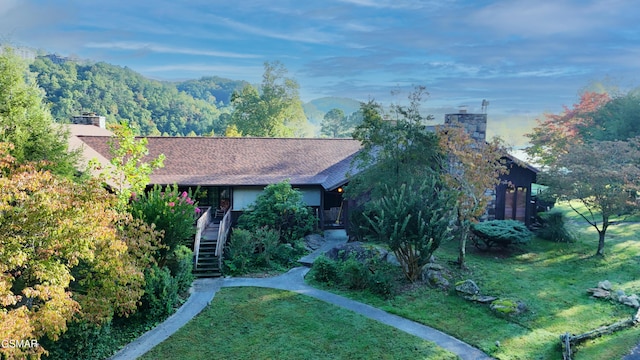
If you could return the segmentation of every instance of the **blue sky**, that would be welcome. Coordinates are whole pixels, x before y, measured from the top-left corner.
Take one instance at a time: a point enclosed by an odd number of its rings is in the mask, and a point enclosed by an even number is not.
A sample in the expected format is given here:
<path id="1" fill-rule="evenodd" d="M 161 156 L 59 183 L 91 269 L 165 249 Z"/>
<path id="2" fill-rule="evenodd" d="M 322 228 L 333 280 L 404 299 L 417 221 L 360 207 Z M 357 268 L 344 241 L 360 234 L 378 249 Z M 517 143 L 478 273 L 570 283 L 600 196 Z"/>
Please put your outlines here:
<path id="1" fill-rule="evenodd" d="M 93 1 L 79 0 L 0 0 L 0 39 L 13 43 L 125 66 L 152 78 L 172 80 L 214 75 L 258 83 L 266 61 L 281 61 L 300 85 L 300 94 L 304 101 L 323 96 L 338 96 L 366 100 L 373 98 L 383 103 L 400 102 L 405 98 L 390 95 L 393 90 L 405 91 L 416 85 L 424 85 L 430 93 L 426 106 L 436 113 L 467 104 L 469 111 L 478 111 L 483 98 L 490 101 L 488 114 L 502 121 L 530 122 L 545 111 L 557 112 L 576 101 L 579 92 L 594 84 L 604 83 L 627 89 L 640 86 L 640 7 L 635 0 L 327 0 L 320 1 L 266 0 L 219 1 L 215 0 Z"/>

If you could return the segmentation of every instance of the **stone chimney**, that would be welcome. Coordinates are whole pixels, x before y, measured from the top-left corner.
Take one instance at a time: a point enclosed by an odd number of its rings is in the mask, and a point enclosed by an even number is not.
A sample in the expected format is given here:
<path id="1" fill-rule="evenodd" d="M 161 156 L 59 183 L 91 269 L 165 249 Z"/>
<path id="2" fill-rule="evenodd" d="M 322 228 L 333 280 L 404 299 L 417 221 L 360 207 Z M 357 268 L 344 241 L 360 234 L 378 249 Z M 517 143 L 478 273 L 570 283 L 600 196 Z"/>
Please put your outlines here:
<path id="1" fill-rule="evenodd" d="M 470 136 L 477 141 L 486 141 L 487 114 L 477 114 L 467 113 L 466 109 L 461 109 L 459 113 L 453 114 L 445 114 L 445 125 L 461 124 Z"/>
<path id="2" fill-rule="evenodd" d="M 91 125 L 99 127 L 105 130 L 106 126 L 106 118 L 103 116 L 99 116 L 95 113 L 91 112 L 85 112 L 80 115 L 76 115 L 72 117 L 72 124 Z"/>

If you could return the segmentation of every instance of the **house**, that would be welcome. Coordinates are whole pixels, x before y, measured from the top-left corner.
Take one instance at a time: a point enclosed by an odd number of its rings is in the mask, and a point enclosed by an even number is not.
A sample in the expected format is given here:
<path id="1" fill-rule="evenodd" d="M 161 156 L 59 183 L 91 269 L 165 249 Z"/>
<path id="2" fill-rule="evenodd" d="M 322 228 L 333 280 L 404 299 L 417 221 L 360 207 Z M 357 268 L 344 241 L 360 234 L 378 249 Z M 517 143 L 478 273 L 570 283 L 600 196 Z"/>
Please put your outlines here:
<path id="1" fill-rule="evenodd" d="M 147 137 L 148 142 L 149 158 L 154 158 L 161 154 L 165 155 L 164 167 L 156 170 L 150 175 L 150 185 L 163 185 L 178 184 L 179 187 L 206 190 L 206 196 L 198 199 L 200 205 L 231 210 L 234 218 L 251 205 L 265 186 L 288 179 L 292 186 L 300 190 L 306 204 L 314 209 L 324 229 L 343 225 L 345 213 L 342 209 L 342 187 L 345 183 L 353 155 L 360 149 L 360 142 L 350 139 L 274 138 L 192 137 Z M 85 147 L 85 151 L 99 154 L 102 159 L 109 159 L 109 136 L 74 135 Z"/>
<path id="2" fill-rule="evenodd" d="M 231 210 L 235 219 L 252 204 L 265 186 L 288 179 L 293 186 L 301 191 L 306 204 L 314 209 L 322 228 L 343 227 L 347 220 L 347 202 L 343 201 L 342 188 L 348 181 L 347 174 L 351 168 L 352 159 L 361 147 L 358 141 L 350 139 L 304 138 L 201 137 L 148 137 L 149 158 L 154 158 L 161 154 L 165 155 L 164 167 L 153 172 L 150 178 L 150 185 L 164 185 L 177 184 L 183 189 L 200 187 L 207 195 L 198 199 L 201 205 Z M 504 159 L 509 163 L 510 173 L 501 177 L 501 183 L 495 190 L 495 200 L 488 208 L 487 219 L 515 219 L 529 224 L 535 212 L 531 199 L 531 184 L 535 182 L 537 170 L 508 155 Z M 83 144 L 86 157 L 97 157 L 103 162 L 109 159 L 109 136 L 98 130 L 80 131 L 82 125 L 72 125 L 72 141 Z M 445 124 L 459 122 L 477 141 L 485 141 L 487 114 L 470 114 L 462 111 L 458 113 L 445 115 Z M 94 121 L 94 125 L 103 125 L 101 121 Z"/>

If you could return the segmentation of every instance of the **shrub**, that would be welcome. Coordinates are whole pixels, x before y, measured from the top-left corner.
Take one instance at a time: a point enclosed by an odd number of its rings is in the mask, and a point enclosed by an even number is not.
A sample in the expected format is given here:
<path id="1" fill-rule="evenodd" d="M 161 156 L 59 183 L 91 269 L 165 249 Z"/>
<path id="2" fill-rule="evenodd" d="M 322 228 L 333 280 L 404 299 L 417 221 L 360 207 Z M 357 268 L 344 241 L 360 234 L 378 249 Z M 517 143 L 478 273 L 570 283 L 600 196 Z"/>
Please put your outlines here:
<path id="1" fill-rule="evenodd" d="M 397 267 L 383 261 L 370 259 L 363 262 L 358 261 L 353 254 L 344 260 L 334 261 L 323 255 L 316 259 L 310 272 L 310 276 L 316 281 L 325 283 L 331 286 L 336 286 L 359 290 L 367 290 L 374 294 L 385 298 L 389 298 L 395 294 L 397 280 L 403 276 L 401 272 Z"/>
<path id="2" fill-rule="evenodd" d="M 532 238 L 533 234 L 523 223 L 515 220 L 493 220 L 471 224 L 471 232 L 475 235 L 474 244 L 481 249 L 488 249 L 494 246 L 506 247 L 513 244 L 519 244 L 526 243 Z"/>
<path id="3" fill-rule="evenodd" d="M 323 255 L 322 255 L 314 260 L 313 266 L 311 270 L 311 275 L 313 279 L 319 282 L 327 283 L 331 284 L 333 283 L 337 283 L 338 277 L 338 266 L 336 262 L 330 259 Z"/>
<path id="4" fill-rule="evenodd" d="M 238 220 L 238 227 L 254 231 L 263 227 L 267 227 L 278 232 L 281 243 L 287 243 L 292 244 L 312 232 L 317 227 L 317 219 L 314 215 L 312 210 L 304 204 L 301 192 L 292 188 L 288 181 L 284 181 L 279 183 L 268 185 L 264 190 L 257 198 L 251 209 L 243 213 Z"/>
<path id="5" fill-rule="evenodd" d="M 224 261 L 227 271 L 233 275 L 245 273 L 248 269 L 251 262 L 257 246 L 253 235 L 250 231 L 243 229 L 237 228 L 233 230 L 229 243 L 225 247 L 226 260 Z"/>
<path id="6" fill-rule="evenodd" d="M 566 217 L 562 211 L 552 210 L 551 211 L 540 213 L 539 217 L 541 221 L 541 227 L 536 231 L 536 235 L 544 239 L 557 242 L 563 242 L 568 243 L 576 241 L 575 236 L 565 228 Z"/>
<path id="7" fill-rule="evenodd" d="M 277 257 L 280 247 L 279 234 L 278 232 L 267 227 L 263 227 L 256 230 L 254 234 L 256 243 L 258 247 L 257 262 L 258 263 L 268 267 L 272 267 L 272 260 Z"/>
<path id="8" fill-rule="evenodd" d="M 44 359 L 76 359 L 80 360 L 105 359 L 112 355 L 117 345 L 113 330 L 112 332 L 111 322 L 107 322 L 101 325 L 94 324 L 85 320 L 76 319 L 76 321 L 68 322 L 68 327 L 66 332 L 62 334 L 58 340 L 54 342 L 46 338 L 40 340 L 41 345 L 47 349 L 49 353 Z"/>
<path id="9" fill-rule="evenodd" d="M 165 188 L 155 185 L 151 191 L 142 194 L 138 194 L 134 196 L 130 205 L 131 212 L 134 217 L 141 219 L 150 224 L 155 224 L 156 230 L 165 232 L 162 243 L 168 247 L 160 250 L 157 259 L 159 264 L 163 266 L 168 256 L 173 253 L 179 245 L 183 245 L 190 246 L 195 234 L 194 220 L 195 220 L 200 211 L 196 202 L 192 200 L 193 196 L 191 191 L 179 193 L 177 185 L 169 186 Z"/>
<path id="10" fill-rule="evenodd" d="M 351 256 L 344 261 L 340 263 L 339 274 L 342 284 L 351 289 L 359 290 L 366 289 L 369 283 L 369 272 L 366 266 L 358 261 L 355 256 Z"/>
<path id="11" fill-rule="evenodd" d="M 194 279 L 193 272 L 193 251 L 185 246 L 183 245 L 179 245 L 168 259 L 167 262 L 167 267 L 176 282 L 177 290 L 179 294 L 185 294 L 189 289 Z"/>
<path id="12" fill-rule="evenodd" d="M 142 298 L 138 313 L 136 314 L 143 322 L 150 323 L 156 322 L 161 320 L 173 313 L 175 308 L 179 302 L 177 281 L 172 277 L 168 268 L 160 268 L 157 266 L 153 266 L 145 271 L 145 293 Z"/>

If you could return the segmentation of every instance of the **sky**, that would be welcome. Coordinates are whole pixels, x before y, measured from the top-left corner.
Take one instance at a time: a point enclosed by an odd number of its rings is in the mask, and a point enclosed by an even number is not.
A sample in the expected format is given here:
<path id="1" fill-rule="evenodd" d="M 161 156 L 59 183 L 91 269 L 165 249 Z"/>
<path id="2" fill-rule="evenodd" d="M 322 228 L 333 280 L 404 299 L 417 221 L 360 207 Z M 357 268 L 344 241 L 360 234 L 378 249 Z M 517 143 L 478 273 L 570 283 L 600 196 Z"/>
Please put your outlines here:
<path id="1" fill-rule="evenodd" d="M 580 91 L 616 87 L 623 91 L 640 86 L 640 5 L 634 0 L 244 0 L 237 1 L 203 0 L 120 0 L 98 1 L 74 0 L 0 0 L 0 40 L 14 45 L 38 48 L 65 56 L 71 55 L 128 67 L 148 77 L 163 80 L 179 80 L 215 76 L 260 83 L 264 62 L 280 61 L 299 83 L 301 100 L 306 101 L 325 96 L 347 97 L 362 101 L 373 99 L 384 104 L 406 102 L 407 94 L 417 85 L 425 86 L 429 94 L 425 107 L 435 114 L 466 106 L 469 112 L 479 112 L 483 98 L 489 101 L 487 115 L 506 126 L 530 123 L 545 112 L 561 112 L 562 106 L 576 104 Z"/>

